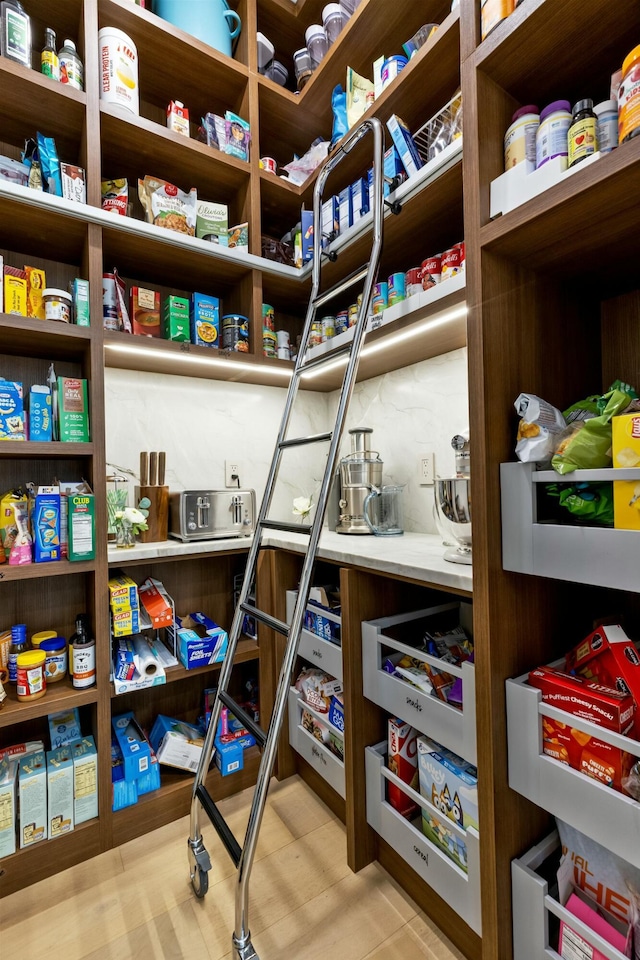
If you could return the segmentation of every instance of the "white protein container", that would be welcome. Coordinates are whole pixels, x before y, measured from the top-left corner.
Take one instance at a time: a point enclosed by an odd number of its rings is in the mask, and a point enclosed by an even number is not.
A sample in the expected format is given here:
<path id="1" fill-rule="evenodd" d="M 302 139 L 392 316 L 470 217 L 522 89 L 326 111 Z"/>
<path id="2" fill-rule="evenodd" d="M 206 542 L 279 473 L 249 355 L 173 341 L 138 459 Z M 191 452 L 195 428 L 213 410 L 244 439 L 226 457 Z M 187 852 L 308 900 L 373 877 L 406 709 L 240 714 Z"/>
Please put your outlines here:
<path id="1" fill-rule="evenodd" d="M 122 31 L 113 27 L 105 27 L 99 30 L 100 85 L 100 100 L 119 106 L 139 116 L 138 60 L 137 49 L 131 38 Z"/>
<path id="2" fill-rule="evenodd" d="M 323 23 L 328 45 L 331 46 L 337 39 L 344 26 L 342 12 L 340 4 L 335 2 L 330 2 L 323 8 L 322 15 Z"/>

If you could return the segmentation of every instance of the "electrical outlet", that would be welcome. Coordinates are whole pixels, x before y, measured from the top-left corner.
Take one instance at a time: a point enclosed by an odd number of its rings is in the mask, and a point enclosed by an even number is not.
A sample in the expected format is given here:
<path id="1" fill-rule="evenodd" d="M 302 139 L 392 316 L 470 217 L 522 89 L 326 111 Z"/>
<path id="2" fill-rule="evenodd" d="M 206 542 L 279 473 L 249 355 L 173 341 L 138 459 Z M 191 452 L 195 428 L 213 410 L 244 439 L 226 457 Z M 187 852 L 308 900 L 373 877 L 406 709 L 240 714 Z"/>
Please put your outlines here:
<path id="1" fill-rule="evenodd" d="M 434 454 L 430 453 L 419 461 L 419 479 L 420 485 L 432 485 L 435 481 L 434 458 Z"/>
<path id="2" fill-rule="evenodd" d="M 225 460 L 225 486 L 228 488 L 235 488 L 240 487 L 240 464 L 236 461 L 229 461 Z"/>

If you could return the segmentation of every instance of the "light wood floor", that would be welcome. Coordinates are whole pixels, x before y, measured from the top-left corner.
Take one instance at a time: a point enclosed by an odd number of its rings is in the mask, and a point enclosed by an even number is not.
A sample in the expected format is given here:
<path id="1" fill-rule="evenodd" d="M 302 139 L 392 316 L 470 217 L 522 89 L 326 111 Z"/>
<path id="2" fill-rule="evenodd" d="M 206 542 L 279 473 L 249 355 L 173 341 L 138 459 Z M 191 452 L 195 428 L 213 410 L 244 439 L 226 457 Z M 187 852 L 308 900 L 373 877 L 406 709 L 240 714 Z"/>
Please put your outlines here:
<path id="1" fill-rule="evenodd" d="M 234 917 L 233 867 L 207 824 L 204 839 L 213 861 L 206 900 L 196 901 L 188 881 L 187 851 L 188 821 L 187 817 L 8 897 L 0 903 L 1 956 L 39 960 L 231 960 L 230 941 Z M 347 867 L 344 827 L 298 777 L 272 785 L 252 876 L 250 924 L 254 946 L 262 960 L 446 960 L 462 960 L 462 956 L 376 863 L 355 875 Z M 220 804 L 236 835 L 242 836 L 251 794 L 247 791 Z"/>

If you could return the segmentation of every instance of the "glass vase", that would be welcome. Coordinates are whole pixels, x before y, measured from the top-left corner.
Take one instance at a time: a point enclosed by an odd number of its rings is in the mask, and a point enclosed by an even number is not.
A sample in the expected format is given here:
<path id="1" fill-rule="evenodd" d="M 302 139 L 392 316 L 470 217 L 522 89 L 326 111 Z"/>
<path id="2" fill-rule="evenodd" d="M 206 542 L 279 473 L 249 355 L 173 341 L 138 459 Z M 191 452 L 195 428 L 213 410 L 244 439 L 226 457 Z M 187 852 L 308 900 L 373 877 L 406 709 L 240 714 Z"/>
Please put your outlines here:
<path id="1" fill-rule="evenodd" d="M 125 549 L 135 547 L 135 537 L 131 523 L 125 520 L 121 519 L 116 521 L 115 527 L 116 539 L 116 547 Z"/>

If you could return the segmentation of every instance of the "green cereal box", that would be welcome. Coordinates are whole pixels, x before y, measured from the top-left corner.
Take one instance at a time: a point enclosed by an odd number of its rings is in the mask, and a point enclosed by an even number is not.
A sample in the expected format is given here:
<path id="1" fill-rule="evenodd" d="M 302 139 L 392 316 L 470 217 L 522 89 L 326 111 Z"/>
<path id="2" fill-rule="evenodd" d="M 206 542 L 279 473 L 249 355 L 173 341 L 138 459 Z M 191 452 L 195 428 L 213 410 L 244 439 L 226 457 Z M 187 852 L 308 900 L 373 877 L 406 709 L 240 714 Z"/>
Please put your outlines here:
<path id="1" fill-rule="evenodd" d="M 72 289 L 72 293 L 76 325 L 86 327 L 90 327 L 90 312 L 89 289 L 89 284 L 87 280 L 77 278 L 73 280 Z"/>
<path id="2" fill-rule="evenodd" d="M 95 559 L 95 499 L 93 493 L 77 493 L 68 495 L 68 560 L 73 561 L 90 560 Z"/>
<path id="3" fill-rule="evenodd" d="M 164 303 L 162 322 L 162 334 L 165 339 L 178 342 L 190 341 L 190 304 L 187 298 L 175 296 L 169 296 Z"/>
<path id="4" fill-rule="evenodd" d="M 57 377 L 59 439 L 63 442 L 89 442 L 90 437 L 89 426 L 87 380 L 69 377 Z"/>

